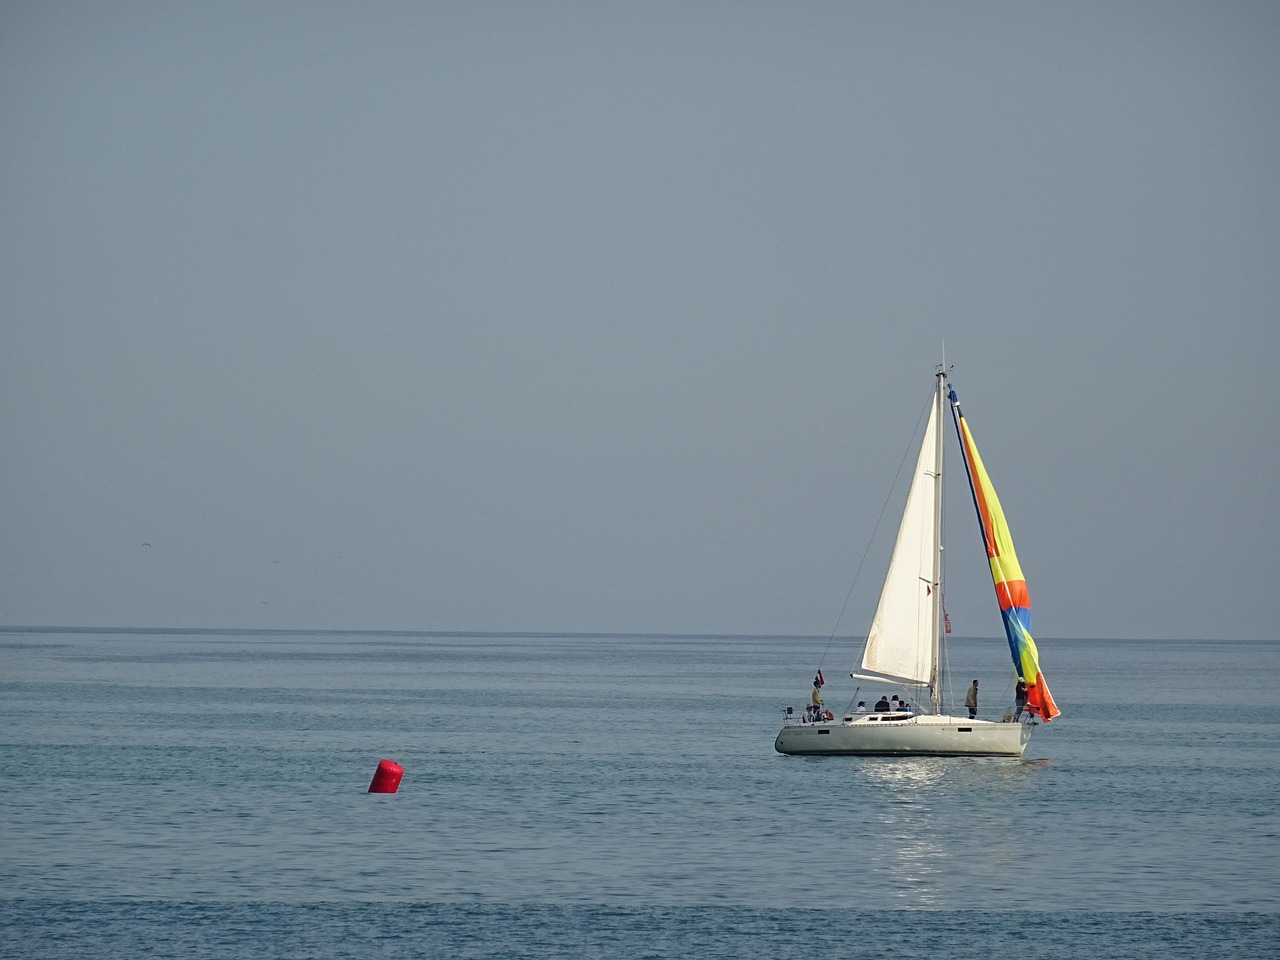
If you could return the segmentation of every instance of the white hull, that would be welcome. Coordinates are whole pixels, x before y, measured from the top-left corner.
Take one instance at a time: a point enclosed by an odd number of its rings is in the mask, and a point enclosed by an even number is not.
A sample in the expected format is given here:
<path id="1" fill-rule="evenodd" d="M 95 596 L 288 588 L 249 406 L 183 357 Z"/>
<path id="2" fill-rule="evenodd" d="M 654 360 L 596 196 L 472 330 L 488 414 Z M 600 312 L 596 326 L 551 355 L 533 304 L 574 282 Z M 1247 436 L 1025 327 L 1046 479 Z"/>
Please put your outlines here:
<path id="1" fill-rule="evenodd" d="M 996 722 L 937 715 L 868 714 L 852 718 L 813 723 L 797 723 L 784 726 L 776 738 L 775 749 L 780 753 L 796 755 L 900 755 L 1021 756 L 1032 732 L 1033 724 L 1017 722 Z"/>

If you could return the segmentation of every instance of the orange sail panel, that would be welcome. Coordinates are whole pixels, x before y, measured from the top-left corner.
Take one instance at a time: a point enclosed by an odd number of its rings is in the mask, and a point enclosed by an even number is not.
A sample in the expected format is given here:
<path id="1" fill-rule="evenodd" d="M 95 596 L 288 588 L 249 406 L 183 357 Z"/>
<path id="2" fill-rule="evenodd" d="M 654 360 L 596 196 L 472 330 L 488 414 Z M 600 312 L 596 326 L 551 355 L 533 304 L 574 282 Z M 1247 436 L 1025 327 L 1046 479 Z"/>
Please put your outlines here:
<path id="1" fill-rule="evenodd" d="M 1060 715 L 1038 663 L 1038 651 L 1031 632 L 1031 604 L 1026 584 L 1000 503 L 978 453 L 975 443 L 958 405 L 958 399 L 953 389 L 950 394 L 970 484 L 981 525 L 994 585 L 1016 672 L 1028 685 L 1028 709 L 1047 722 Z"/>

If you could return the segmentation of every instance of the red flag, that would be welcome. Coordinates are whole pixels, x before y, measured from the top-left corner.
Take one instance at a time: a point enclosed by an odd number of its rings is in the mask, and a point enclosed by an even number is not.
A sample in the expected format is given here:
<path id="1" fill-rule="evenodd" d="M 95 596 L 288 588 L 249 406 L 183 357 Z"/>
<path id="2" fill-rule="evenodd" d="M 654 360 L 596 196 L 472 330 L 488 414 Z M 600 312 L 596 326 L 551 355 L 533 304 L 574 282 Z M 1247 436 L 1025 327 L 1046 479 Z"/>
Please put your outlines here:
<path id="1" fill-rule="evenodd" d="M 950 622 L 949 615 L 946 611 L 943 612 L 944 624 L 944 629 L 945 633 L 949 635 L 951 632 L 951 626 Z"/>
<path id="2" fill-rule="evenodd" d="M 825 685 L 825 680 L 820 669 L 817 672 L 817 678 L 820 684 L 821 685 Z"/>

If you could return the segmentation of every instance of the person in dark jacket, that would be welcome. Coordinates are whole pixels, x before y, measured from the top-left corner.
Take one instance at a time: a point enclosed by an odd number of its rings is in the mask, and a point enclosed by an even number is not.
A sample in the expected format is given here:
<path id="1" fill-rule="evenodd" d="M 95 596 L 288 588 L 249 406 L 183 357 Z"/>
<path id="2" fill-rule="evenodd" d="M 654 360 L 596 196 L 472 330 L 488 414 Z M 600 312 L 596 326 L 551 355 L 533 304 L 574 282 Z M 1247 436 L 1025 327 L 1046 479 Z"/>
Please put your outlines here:
<path id="1" fill-rule="evenodd" d="M 1019 720 L 1026 707 L 1028 699 L 1028 688 L 1024 678 L 1018 677 L 1017 683 L 1015 689 L 1015 700 L 1016 710 L 1014 716 L 1014 721 Z"/>

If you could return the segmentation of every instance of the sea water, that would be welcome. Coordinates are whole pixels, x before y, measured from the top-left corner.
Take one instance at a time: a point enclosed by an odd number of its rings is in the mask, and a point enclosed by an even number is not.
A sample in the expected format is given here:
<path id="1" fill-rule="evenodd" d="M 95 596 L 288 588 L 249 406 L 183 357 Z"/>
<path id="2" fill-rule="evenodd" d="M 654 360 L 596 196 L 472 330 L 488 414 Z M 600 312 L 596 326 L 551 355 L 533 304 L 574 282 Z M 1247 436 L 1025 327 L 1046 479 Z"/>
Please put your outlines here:
<path id="1" fill-rule="evenodd" d="M 951 957 L 1274 957 L 1280 940 L 1280 642 L 1040 640 L 1042 658 L 1063 717 L 1036 730 L 1024 758 L 807 758 L 778 756 L 771 747 L 786 706 L 803 707 L 815 668 L 823 667 L 829 708 L 900 691 L 853 687 L 851 645 L 810 638 L 183 632 L 8 631 L 0 634 L 0 957 L 120 957 L 895 957 L 931 952 Z M 997 720 L 1012 703 L 1012 677 L 1003 640 L 955 640 L 948 646 L 955 704 L 979 677 L 981 715 Z M 380 758 L 405 766 L 398 794 L 365 793 Z"/>

